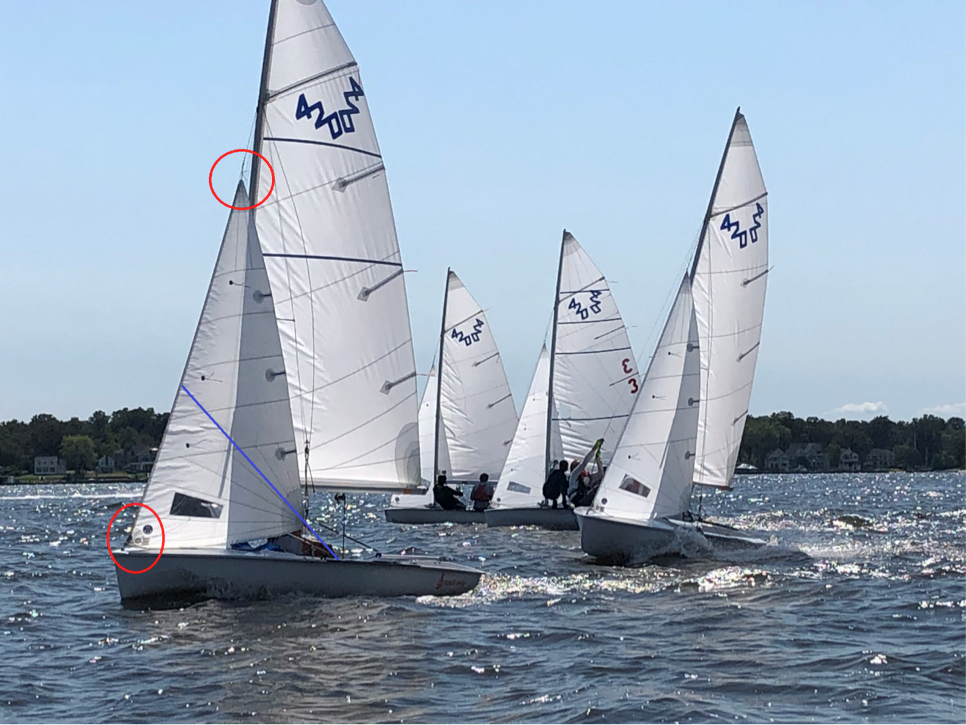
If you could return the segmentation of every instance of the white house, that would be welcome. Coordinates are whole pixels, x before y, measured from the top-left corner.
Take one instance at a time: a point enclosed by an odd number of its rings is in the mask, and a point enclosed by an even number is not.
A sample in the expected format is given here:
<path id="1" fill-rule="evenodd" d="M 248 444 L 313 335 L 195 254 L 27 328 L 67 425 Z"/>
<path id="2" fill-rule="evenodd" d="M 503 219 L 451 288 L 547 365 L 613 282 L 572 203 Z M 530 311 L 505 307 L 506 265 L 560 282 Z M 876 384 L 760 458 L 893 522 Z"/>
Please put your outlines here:
<path id="1" fill-rule="evenodd" d="M 66 474 L 66 465 L 64 460 L 56 456 L 37 456 L 34 460 L 34 475 L 59 475 Z"/>
<path id="2" fill-rule="evenodd" d="M 861 466 L 859 462 L 859 457 L 857 453 L 853 452 L 850 448 L 845 448 L 840 455 L 840 468 L 844 471 L 861 471 Z"/>

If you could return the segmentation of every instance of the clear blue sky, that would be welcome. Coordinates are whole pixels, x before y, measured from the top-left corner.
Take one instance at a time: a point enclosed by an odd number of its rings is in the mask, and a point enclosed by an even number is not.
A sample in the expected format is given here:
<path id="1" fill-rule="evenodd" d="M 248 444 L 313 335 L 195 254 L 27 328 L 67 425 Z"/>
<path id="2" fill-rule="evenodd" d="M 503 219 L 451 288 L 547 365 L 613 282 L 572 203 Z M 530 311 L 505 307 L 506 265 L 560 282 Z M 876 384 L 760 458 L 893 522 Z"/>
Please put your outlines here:
<path id="1" fill-rule="evenodd" d="M 498 2 L 333 2 L 328 5 L 359 63 L 387 167 L 403 258 L 407 268 L 417 365 L 425 373 L 434 354 L 446 266 L 452 266 L 488 311 L 520 407 L 549 321 L 561 229 L 571 230 L 611 280 L 639 359 L 646 359 L 702 217 L 735 106 L 746 114 L 769 191 L 772 270 L 751 413 L 790 410 L 799 415 L 907 418 L 927 410 L 962 415 L 966 398 L 966 242 L 964 7 L 962 2 Z M 219 154 L 249 144 L 262 55 L 268 1 L 68 2 L 5 2 L 0 37 L 3 157 L 0 257 L 4 303 L 0 318 L 0 420 L 46 412 L 65 417 L 128 406 L 171 406 L 228 213 L 208 192 L 207 172 Z M 224 198 L 234 185 L 230 169 L 216 179 Z"/>

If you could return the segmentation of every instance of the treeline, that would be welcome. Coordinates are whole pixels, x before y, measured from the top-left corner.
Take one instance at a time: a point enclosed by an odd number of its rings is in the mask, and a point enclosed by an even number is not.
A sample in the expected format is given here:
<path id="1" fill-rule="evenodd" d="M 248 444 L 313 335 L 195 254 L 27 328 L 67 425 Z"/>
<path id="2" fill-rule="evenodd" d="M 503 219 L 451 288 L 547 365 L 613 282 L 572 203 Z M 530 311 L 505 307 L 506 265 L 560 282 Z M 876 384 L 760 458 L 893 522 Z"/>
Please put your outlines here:
<path id="1" fill-rule="evenodd" d="M 74 417 L 64 422 L 48 414 L 37 414 L 28 422 L 13 420 L 0 423 L 0 472 L 9 475 L 19 475 L 33 471 L 34 458 L 38 456 L 56 456 L 64 459 L 69 470 L 91 470 L 102 456 L 114 457 L 119 465 L 159 445 L 168 419 L 169 413 L 156 413 L 153 408 L 125 408 L 109 414 L 98 410 L 85 420 Z"/>
<path id="2" fill-rule="evenodd" d="M 893 421 L 883 415 L 866 422 L 842 419 L 832 422 L 814 417 L 798 418 L 788 411 L 765 416 L 748 416 L 738 460 L 765 470 L 766 458 L 776 450 L 789 451 L 796 444 L 819 444 L 826 469 L 836 469 L 842 451 L 853 450 L 863 463 L 874 449 L 893 451 L 896 466 L 905 470 L 928 469 L 961 469 L 966 467 L 966 432 L 963 418 L 952 417 L 947 420 L 933 415 L 924 415 L 911 421 Z M 156 413 L 153 408 L 125 408 L 109 414 L 98 410 L 85 421 L 75 417 L 63 422 L 48 414 L 35 415 L 29 422 L 11 420 L 0 424 L 0 473 L 11 475 L 31 473 L 35 456 L 59 456 L 70 470 L 91 470 L 102 456 L 112 456 L 119 467 L 144 455 L 146 451 L 159 446 L 169 413 Z M 790 461 L 793 468 L 802 461 Z"/>
<path id="3" fill-rule="evenodd" d="M 779 412 L 766 416 L 748 416 L 739 455 L 739 463 L 748 463 L 765 470 L 765 459 L 776 450 L 787 451 L 795 444 L 817 443 L 821 446 L 829 469 L 836 469 L 842 450 L 851 449 L 864 462 L 873 449 L 892 451 L 895 456 L 895 467 L 907 470 L 928 469 L 933 470 L 962 469 L 966 463 L 966 434 L 963 417 L 952 417 L 947 420 L 937 416 L 927 414 L 909 421 L 893 421 L 885 415 L 866 421 L 839 419 L 833 423 L 816 417 L 798 418 L 789 412 Z"/>

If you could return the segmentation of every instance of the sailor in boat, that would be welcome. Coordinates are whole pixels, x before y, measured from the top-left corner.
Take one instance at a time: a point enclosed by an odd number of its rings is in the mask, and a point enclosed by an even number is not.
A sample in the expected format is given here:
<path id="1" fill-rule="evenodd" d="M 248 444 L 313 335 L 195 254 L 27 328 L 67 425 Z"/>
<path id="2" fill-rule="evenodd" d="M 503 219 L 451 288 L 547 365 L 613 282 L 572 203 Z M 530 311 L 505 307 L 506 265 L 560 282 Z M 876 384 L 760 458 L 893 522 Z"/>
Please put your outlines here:
<path id="1" fill-rule="evenodd" d="M 489 478 L 487 473 L 481 473 L 479 483 L 475 484 L 470 497 L 473 502 L 474 511 L 481 512 L 489 508 L 493 493 L 493 488 L 488 484 Z"/>
<path id="2" fill-rule="evenodd" d="M 551 508 L 557 509 L 557 499 L 561 498 L 561 503 L 564 509 L 568 509 L 566 494 L 569 487 L 569 481 L 566 474 L 570 464 L 565 460 L 561 460 L 556 469 L 552 471 L 544 485 L 542 492 L 545 499 L 553 502 Z"/>
<path id="3" fill-rule="evenodd" d="M 575 489 L 570 498 L 572 504 L 576 507 L 589 505 L 593 498 L 593 494 L 590 489 L 591 483 L 591 475 L 589 471 L 585 470 L 580 473 L 577 479 Z"/>
<path id="4" fill-rule="evenodd" d="M 456 490 L 447 485 L 445 472 L 438 476 L 437 481 L 434 487 L 434 497 L 436 504 L 445 510 L 466 510 L 465 504 L 457 499 L 463 495 L 462 491 Z"/>

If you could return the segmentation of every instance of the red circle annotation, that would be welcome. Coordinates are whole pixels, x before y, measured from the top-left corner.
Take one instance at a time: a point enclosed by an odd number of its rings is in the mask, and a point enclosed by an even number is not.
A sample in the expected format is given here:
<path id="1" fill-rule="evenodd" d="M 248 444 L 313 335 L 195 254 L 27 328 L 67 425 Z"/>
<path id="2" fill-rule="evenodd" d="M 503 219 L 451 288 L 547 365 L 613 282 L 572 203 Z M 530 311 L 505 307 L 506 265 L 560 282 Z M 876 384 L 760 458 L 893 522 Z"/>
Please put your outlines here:
<path id="1" fill-rule="evenodd" d="M 255 208 L 266 202 L 274 190 L 275 182 L 275 178 L 274 169 L 264 156 L 258 153 L 248 149 L 236 149 L 223 154 L 214 162 L 209 173 L 209 187 L 212 193 L 218 202 L 227 207 L 234 210 L 249 210 Z M 249 153 L 261 159 L 269 169 L 271 174 L 271 186 L 265 197 L 260 201 L 252 206 L 244 207 L 237 207 L 223 201 L 214 190 L 212 178 L 215 168 L 222 159 L 229 155 L 240 152 L 245 153 Z"/>
<path id="2" fill-rule="evenodd" d="M 120 507 L 112 517 L 107 530 L 107 546 L 110 557 L 117 567 L 130 574 L 138 574 L 145 573 L 157 564 L 163 552 L 165 540 L 164 528 L 160 518 L 156 512 L 150 507 L 142 503 L 133 502 Z M 150 566 L 144 569 L 135 571 L 126 568 L 118 563 L 111 549 L 111 529 L 116 518 L 120 512 L 132 506 L 139 506 L 144 508 L 151 512 L 156 518 L 161 529 L 162 540 L 160 549 L 157 556 Z"/>

